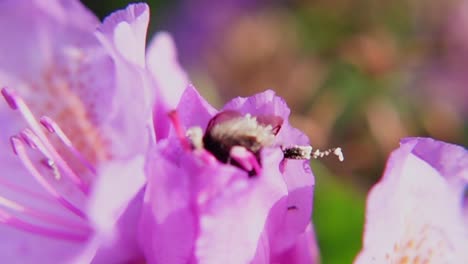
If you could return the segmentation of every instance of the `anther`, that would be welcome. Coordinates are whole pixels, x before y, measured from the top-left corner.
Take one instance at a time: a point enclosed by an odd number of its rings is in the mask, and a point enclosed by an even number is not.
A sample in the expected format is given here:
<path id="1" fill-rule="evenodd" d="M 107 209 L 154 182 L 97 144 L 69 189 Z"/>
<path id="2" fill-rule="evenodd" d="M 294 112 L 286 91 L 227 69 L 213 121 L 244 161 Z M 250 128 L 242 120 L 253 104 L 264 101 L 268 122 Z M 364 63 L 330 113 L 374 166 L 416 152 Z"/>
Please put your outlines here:
<path id="1" fill-rule="evenodd" d="M 33 136 L 33 132 L 29 129 L 23 129 L 25 130 L 21 131 L 19 135 L 26 144 L 31 148 L 35 150 L 39 149 L 36 139 Z"/>
<path id="2" fill-rule="evenodd" d="M 5 100 L 8 104 L 13 110 L 16 110 L 18 107 L 15 100 L 13 95 L 14 95 L 13 91 L 11 91 L 7 88 L 6 87 L 2 88 L 1 92 Z"/>

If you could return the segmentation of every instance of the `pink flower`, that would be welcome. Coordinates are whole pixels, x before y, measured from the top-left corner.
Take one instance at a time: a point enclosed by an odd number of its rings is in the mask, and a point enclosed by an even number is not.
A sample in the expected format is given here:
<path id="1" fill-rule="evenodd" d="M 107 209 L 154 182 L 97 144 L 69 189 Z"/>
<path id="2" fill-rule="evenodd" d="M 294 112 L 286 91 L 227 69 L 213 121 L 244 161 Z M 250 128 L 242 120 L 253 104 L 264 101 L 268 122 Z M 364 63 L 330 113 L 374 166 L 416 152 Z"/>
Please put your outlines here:
<path id="1" fill-rule="evenodd" d="M 170 113 L 174 126 L 167 139 L 159 141 L 147 158 L 148 181 L 145 193 L 140 229 L 140 240 L 148 263 L 314 263 L 316 255 L 315 244 L 310 225 L 314 178 L 307 161 L 287 159 L 284 150 L 289 147 L 308 144 L 308 139 L 304 134 L 290 126 L 288 122 L 289 110 L 284 101 L 269 91 L 247 98 L 235 98 L 219 112 L 202 99 L 193 87 L 189 87 L 183 95 L 176 112 Z M 188 129 L 189 138 L 185 137 L 184 127 Z"/>
<path id="2" fill-rule="evenodd" d="M 140 260 L 142 256 L 136 240 L 136 225 L 141 205 L 142 189 L 146 180 L 143 168 L 146 152 L 155 140 L 152 122 L 155 97 L 158 96 L 156 107 L 167 108 L 176 104 L 177 96 L 166 102 L 163 91 L 172 82 L 171 89 L 183 89 L 186 76 L 177 65 L 172 41 L 166 33 L 157 34 L 145 56 L 145 44 L 149 13 L 147 4 L 136 4 L 111 14 L 102 24 L 77 1 L 66 0 L 42 1 L 0 1 L 0 30 L 5 38 L 0 44 L 0 84 L 10 87 L 1 90 L 8 104 L 0 104 L 1 131 L 0 136 L 0 166 L 2 170 L 0 177 L 0 256 L 10 263 L 117 263 Z M 163 75 L 157 75 L 161 68 L 170 69 Z M 168 50 L 172 51 L 171 56 L 164 56 Z M 13 112 L 8 107 L 18 110 Z"/>
<path id="3" fill-rule="evenodd" d="M 468 263 L 468 255 L 466 249 L 468 242 L 468 228 L 466 187 L 468 182 L 468 153 L 465 148 L 427 138 L 409 138 L 402 141 L 400 148 L 393 152 L 387 164 L 386 171 L 380 182 L 375 185 L 368 196 L 364 242 L 364 247 L 354 263 Z"/>

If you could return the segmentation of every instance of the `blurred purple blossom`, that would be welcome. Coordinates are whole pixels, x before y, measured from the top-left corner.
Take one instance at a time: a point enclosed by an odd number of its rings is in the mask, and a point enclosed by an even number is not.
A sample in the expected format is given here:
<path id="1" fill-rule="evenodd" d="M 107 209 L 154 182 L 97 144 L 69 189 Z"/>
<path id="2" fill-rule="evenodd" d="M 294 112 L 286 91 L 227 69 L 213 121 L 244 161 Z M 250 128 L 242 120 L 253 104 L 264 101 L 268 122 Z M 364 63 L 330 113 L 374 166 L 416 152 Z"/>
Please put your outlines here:
<path id="1" fill-rule="evenodd" d="M 453 3 L 448 15 L 439 30 L 431 35 L 431 41 L 435 40 L 438 45 L 435 54 L 426 63 L 423 67 L 423 71 L 419 76 L 417 85 L 427 92 L 422 94 L 425 100 L 433 100 L 429 104 L 442 103 L 453 111 L 461 113 L 465 116 L 468 114 L 468 89 L 466 88 L 468 84 L 468 75 L 465 73 L 468 66 L 468 34 L 465 29 L 468 27 L 468 1 L 462 0 Z M 418 98 L 421 94 L 421 90 L 418 90 Z"/>
<path id="2" fill-rule="evenodd" d="M 203 53 L 213 48 L 213 43 L 216 43 L 226 29 L 237 17 L 249 12 L 254 11 L 266 3 L 271 5 L 273 1 L 257 0 L 252 1 L 246 0 L 221 0 L 217 1 L 201 0 L 193 1 L 182 1 L 173 15 L 173 19 L 169 18 L 168 27 L 173 34 L 177 44 L 181 47 L 181 58 L 185 65 L 191 65 L 199 59 L 200 59 Z M 280 2 L 277 0 L 273 2 Z"/>
<path id="3" fill-rule="evenodd" d="M 166 33 L 157 34 L 146 54 L 145 47 L 149 10 L 147 4 L 134 4 L 107 17 L 102 24 L 77 1 L 70 0 L 32 1 L 1 1 L 0 6 L 0 30 L 6 38 L 0 44 L 0 85 L 9 87 L 1 90 L 7 103 L 0 103 L 1 132 L 0 137 L 0 166 L 2 170 L 0 183 L 0 255 L 10 263 L 36 263 L 40 261 L 48 263 L 118 263 L 141 260 L 142 256 L 136 240 L 137 221 L 142 201 L 141 190 L 146 180 L 143 168 L 146 152 L 155 142 L 152 120 L 156 97 L 156 108 L 166 109 L 173 108 L 185 87 L 186 77 L 178 66 L 172 40 Z M 170 87 L 175 95 L 162 90 Z M 160 69 L 165 69 L 164 74 L 159 75 Z M 12 113 L 9 107 L 18 111 Z M 13 150 L 7 145 L 11 142 Z"/>
<path id="4" fill-rule="evenodd" d="M 400 148 L 393 152 L 388 161 L 386 170 L 380 182 L 375 185 L 368 196 L 364 240 L 364 247 L 354 263 L 468 263 L 468 255 L 466 248 L 468 241 L 468 231 L 467 198 L 466 193 L 468 181 L 468 150 L 462 147 L 427 138 L 407 138 L 402 141 Z"/>
<path id="5" fill-rule="evenodd" d="M 140 228 L 140 240 L 148 263 L 315 263 L 317 251 L 310 223 L 314 182 L 314 177 L 307 161 L 284 159 L 280 146 L 307 145 L 309 140 L 303 133 L 291 127 L 288 122 L 290 111 L 284 102 L 270 90 L 248 98 L 238 98 L 231 101 L 219 112 L 208 104 L 193 87 L 189 87 L 184 93 L 177 109 L 172 115 L 174 126 L 168 138 L 158 142 L 148 157 L 147 166 L 148 183 L 146 188 Z M 240 131 L 252 132 L 249 143 L 242 141 Z M 273 137 L 272 145 L 254 145 L 269 136 Z M 236 157 L 233 150 L 237 143 L 245 147 L 247 153 L 240 151 Z M 194 132 L 196 127 L 206 128 L 202 144 L 200 135 Z M 185 137 L 184 128 L 188 128 L 187 132 L 193 132 L 189 141 Z M 224 158 L 234 166 L 220 162 Z M 208 132 L 212 138 L 208 140 Z"/>

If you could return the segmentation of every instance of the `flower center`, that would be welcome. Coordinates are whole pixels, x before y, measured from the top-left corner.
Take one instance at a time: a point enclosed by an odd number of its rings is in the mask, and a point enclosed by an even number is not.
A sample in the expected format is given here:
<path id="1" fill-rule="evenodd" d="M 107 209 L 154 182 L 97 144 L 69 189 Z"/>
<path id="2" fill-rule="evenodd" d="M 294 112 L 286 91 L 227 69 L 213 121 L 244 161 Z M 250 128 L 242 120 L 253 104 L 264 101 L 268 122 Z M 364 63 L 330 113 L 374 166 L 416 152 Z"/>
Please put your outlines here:
<path id="1" fill-rule="evenodd" d="M 401 241 L 396 242 L 394 245 L 392 254 L 387 254 L 385 258 L 390 263 L 400 264 L 407 263 L 422 263 L 435 264 L 454 263 L 452 259 L 455 255 L 453 251 L 453 247 L 447 239 L 442 230 L 428 226 L 424 226 L 416 232 L 410 233 L 404 237 Z"/>
<path id="2" fill-rule="evenodd" d="M 105 78 L 97 76 L 95 67 L 106 68 L 100 54 L 94 54 L 90 56 L 91 51 L 69 46 L 58 51 L 50 63 L 42 67 L 38 75 L 31 79 L 26 79 L 24 84 L 18 87 L 17 91 L 24 90 L 24 98 L 28 103 L 29 108 L 37 115 L 47 115 L 53 118 L 56 122 L 60 123 L 68 137 L 72 139 L 76 148 L 87 157 L 94 164 L 110 159 L 110 155 L 106 140 L 96 126 L 103 117 L 96 107 L 102 96 L 99 91 L 108 90 L 110 78 Z M 56 143 L 58 152 L 66 158 L 70 158 L 68 151 L 59 144 Z M 51 142 L 60 143 L 52 137 Z"/>

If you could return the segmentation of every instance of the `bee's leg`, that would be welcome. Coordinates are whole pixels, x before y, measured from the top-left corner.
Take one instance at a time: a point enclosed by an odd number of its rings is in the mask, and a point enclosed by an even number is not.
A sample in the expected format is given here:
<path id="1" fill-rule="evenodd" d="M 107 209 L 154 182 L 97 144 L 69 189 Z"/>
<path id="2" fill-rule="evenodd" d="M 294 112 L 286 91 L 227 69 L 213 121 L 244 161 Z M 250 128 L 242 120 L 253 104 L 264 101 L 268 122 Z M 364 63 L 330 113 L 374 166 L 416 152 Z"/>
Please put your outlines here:
<path id="1" fill-rule="evenodd" d="M 248 150 L 244 147 L 240 146 L 235 146 L 231 148 L 230 153 L 230 158 L 231 158 L 237 162 L 242 168 L 248 172 L 254 171 L 254 175 L 260 175 L 261 171 L 261 167 L 254 154 Z"/>

